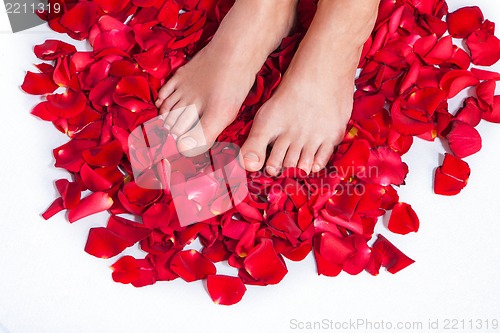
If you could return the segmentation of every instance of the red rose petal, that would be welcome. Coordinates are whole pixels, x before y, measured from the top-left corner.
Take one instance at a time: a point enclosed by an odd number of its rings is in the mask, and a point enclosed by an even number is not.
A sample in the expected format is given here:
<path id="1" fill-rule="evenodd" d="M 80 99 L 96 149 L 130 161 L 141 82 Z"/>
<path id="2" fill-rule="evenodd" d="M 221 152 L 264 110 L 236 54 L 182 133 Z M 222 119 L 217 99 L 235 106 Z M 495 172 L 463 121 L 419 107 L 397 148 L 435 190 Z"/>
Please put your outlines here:
<path id="1" fill-rule="evenodd" d="M 75 117 L 85 110 L 86 102 L 86 98 L 82 91 L 78 91 L 69 90 L 62 94 L 55 94 L 47 96 L 47 107 L 48 111 L 57 116 L 63 118 L 70 118 Z"/>
<path id="2" fill-rule="evenodd" d="M 478 100 L 472 97 L 468 97 L 464 102 L 463 106 L 457 113 L 455 117 L 458 120 L 468 124 L 474 127 L 479 124 L 482 116 L 482 112 L 478 105 Z"/>
<path id="3" fill-rule="evenodd" d="M 76 50 L 75 46 L 58 40 L 52 40 L 48 39 L 42 44 L 34 46 L 34 52 L 37 57 L 43 60 L 52 60 L 68 55 L 75 54 Z"/>
<path id="4" fill-rule="evenodd" d="M 81 192 L 82 190 L 79 183 L 74 182 L 70 182 L 66 179 L 58 179 L 55 183 L 57 189 L 63 201 L 65 209 L 71 209 L 78 205 L 81 199 Z"/>
<path id="5" fill-rule="evenodd" d="M 447 136 L 450 148 L 454 155 L 460 158 L 463 158 L 468 156 L 474 154 L 480 150 L 482 146 L 482 141 L 480 136 L 478 132 L 475 128 L 468 124 L 460 121 L 453 121 L 451 129 Z"/>
<path id="6" fill-rule="evenodd" d="M 117 282 L 126 284 L 130 283 L 136 287 L 140 287 L 153 284 L 156 282 L 157 272 L 152 264 L 147 259 L 136 259 L 130 256 L 123 256 L 110 267 L 113 271 L 112 276 L 114 281 Z"/>
<path id="7" fill-rule="evenodd" d="M 116 216 L 111 216 L 108 221 L 106 229 L 108 230 L 127 242 L 127 246 L 131 246 L 145 238 L 151 233 L 151 229 L 147 228 L 142 224 L 135 222 Z"/>
<path id="8" fill-rule="evenodd" d="M 447 94 L 448 98 L 452 98 L 458 94 L 459 92 L 468 87 L 477 85 L 479 82 L 477 78 L 470 72 L 466 70 L 454 70 L 446 73 L 442 78 L 439 84 L 440 88 L 444 90 Z"/>
<path id="9" fill-rule="evenodd" d="M 183 279 L 188 282 L 192 282 L 198 280 L 203 279 L 210 275 L 214 275 L 216 273 L 216 269 L 213 263 L 207 258 L 195 250 L 189 250 L 185 251 L 181 251 L 176 254 L 172 256 L 170 263 L 170 268 Z"/>
<path id="10" fill-rule="evenodd" d="M 496 85 L 495 81 L 484 81 L 476 86 L 476 92 L 478 104 L 481 109 L 485 111 L 488 111 L 492 109 L 494 102 L 494 97 Z"/>
<path id="11" fill-rule="evenodd" d="M 281 281 L 288 271 L 284 262 L 280 255 L 275 252 L 271 239 L 262 239 L 258 245 L 250 251 L 244 262 L 244 269 L 252 278 L 265 284 L 276 284 Z"/>
<path id="12" fill-rule="evenodd" d="M 91 228 L 89 234 L 85 247 L 85 251 L 90 254 L 96 257 L 106 259 L 116 256 L 129 246 L 127 242 L 111 231 L 105 228 Z"/>
<path id="13" fill-rule="evenodd" d="M 226 305 L 232 305 L 237 303 L 241 300 L 247 290 L 245 286 L 239 277 L 234 277 L 223 275 L 209 275 L 207 278 L 207 288 L 211 298 L 215 304 Z"/>
<path id="14" fill-rule="evenodd" d="M 465 7 L 461 8 L 454 12 L 448 14 L 447 19 L 448 29 L 451 36 L 455 38 L 466 38 L 472 33 L 480 29 L 482 25 L 484 19 L 483 14 L 480 8 L 476 6 L 471 7 Z"/>
<path id="15" fill-rule="evenodd" d="M 480 30 L 473 33 L 467 38 L 466 43 L 468 47 L 471 52 L 472 57 L 472 61 L 475 65 L 486 66 L 490 66 L 495 64 L 500 58 L 500 40 L 495 36 L 488 32 L 483 30 Z"/>
<path id="16" fill-rule="evenodd" d="M 24 91 L 30 94 L 35 95 L 42 95 L 51 93 L 55 91 L 59 86 L 52 80 L 51 74 L 41 73 L 37 73 L 27 72 L 23 83 L 21 87 Z"/>
<path id="17" fill-rule="evenodd" d="M 56 161 L 55 166 L 58 167 L 63 168 L 69 171 L 75 172 L 79 171 L 84 162 L 82 155 L 82 151 L 91 147 L 95 146 L 95 142 L 88 140 L 72 140 L 67 143 L 53 150 L 53 154 Z"/>
<path id="18" fill-rule="evenodd" d="M 500 79 L 500 73 L 495 72 L 477 68 L 471 68 L 470 71 L 480 80 L 490 80 L 499 81 Z"/>
<path id="19" fill-rule="evenodd" d="M 414 261 L 399 250 L 382 235 L 378 235 L 376 240 L 372 247 L 372 253 L 369 261 L 366 268 L 366 271 L 373 275 L 378 275 L 381 266 L 386 268 L 390 273 L 394 274 L 414 263 Z"/>
<path id="20" fill-rule="evenodd" d="M 59 22 L 63 26 L 75 33 L 79 33 L 86 32 L 97 22 L 98 18 L 98 14 L 97 12 L 98 8 L 96 2 L 85 1 L 87 2 L 80 2 L 63 14 Z"/>
<path id="21" fill-rule="evenodd" d="M 317 267 L 318 275 L 333 276 L 337 276 L 342 271 L 344 262 L 356 252 L 353 244 L 349 239 L 336 236 L 333 234 L 328 232 L 324 232 L 316 236 L 314 243 L 315 257 Z"/>
<path id="22" fill-rule="evenodd" d="M 434 191 L 436 194 L 452 196 L 457 194 L 467 185 L 471 170 L 466 162 L 450 154 L 445 154 L 445 157 L 442 166 L 436 169 L 434 184 Z"/>
<path id="23" fill-rule="evenodd" d="M 384 186 L 392 184 L 397 185 L 402 185 L 408 172 L 408 167 L 401 159 L 400 155 L 388 147 L 381 146 L 371 150 L 370 155 L 365 172 L 358 174 L 359 178 L 371 183 L 375 183 Z"/>
<path id="24" fill-rule="evenodd" d="M 500 123 L 500 96 L 498 95 L 494 97 L 494 102 L 493 107 L 491 111 L 484 111 L 482 114 L 482 119 L 486 120 L 487 121 L 496 123 Z"/>
<path id="25" fill-rule="evenodd" d="M 118 164 L 122 158 L 123 154 L 121 143 L 117 140 L 114 140 L 104 145 L 95 147 L 88 148 L 82 152 L 82 156 L 85 161 L 91 165 L 100 167 L 107 166 L 114 166 Z"/>
<path id="26" fill-rule="evenodd" d="M 396 204 L 392 210 L 388 224 L 388 229 L 393 232 L 404 235 L 413 232 L 417 232 L 419 228 L 419 221 L 418 217 L 411 206 L 405 203 L 401 202 Z"/>
<path id="27" fill-rule="evenodd" d="M 68 215 L 68 220 L 72 223 L 82 218 L 107 210 L 111 207 L 113 203 L 113 199 L 106 193 L 102 192 L 95 192 L 84 198 L 80 201 L 78 205 L 71 209 Z"/>
<path id="28" fill-rule="evenodd" d="M 43 214 L 42 212 L 42 217 L 46 220 L 50 219 L 52 217 L 61 211 L 65 209 L 62 198 L 57 198 L 57 199 L 53 201 L 53 202 L 47 209 Z"/>

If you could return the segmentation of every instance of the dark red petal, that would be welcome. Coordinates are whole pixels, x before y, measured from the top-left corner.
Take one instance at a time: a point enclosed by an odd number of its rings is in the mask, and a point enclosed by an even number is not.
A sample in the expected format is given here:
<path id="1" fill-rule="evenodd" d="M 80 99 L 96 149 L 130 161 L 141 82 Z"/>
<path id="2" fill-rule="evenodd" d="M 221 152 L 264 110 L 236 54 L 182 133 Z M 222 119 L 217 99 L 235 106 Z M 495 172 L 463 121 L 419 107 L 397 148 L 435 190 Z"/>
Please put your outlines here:
<path id="1" fill-rule="evenodd" d="M 318 275 L 333 276 L 337 276 L 342 270 L 344 262 L 356 252 L 354 246 L 350 240 L 342 237 L 337 236 L 329 232 L 323 232 L 323 233 L 316 235 L 314 239 L 314 252 Z"/>
<path id="2" fill-rule="evenodd" d="M 112 271 L 113 269 L 112 277 L 114 281 L 120 283 L 127 284 L 131 283 L 139 278 L 140 274 L 138 264 L 137 266 L 137 261 L 134 257 L 130 256 L 123 256 L 111 266 Z"/>
<path id="3" fill-rule="evenodd" d="M 118 140 L 114 140 L 104 145 L 90 148 L 82 152 L 82 156 L 85 161 L 91 165 L 100 167 L 109 166 L 114 166 L 118 164 L 122 158 L 123 154 L 121 143 Z"/>
<path id="4" fill-rule="evenodd" d="M 448 138 L 449 146 L 454 155 L 460 158 L 464 158 L 477 152 L 481 149 L 482 145 L 481 137 L 476 129 L 470 125 L 460 121 L 456 120 L 452 122 L 452 126 L 450 131 L 446 137 Z"/>
<path id="5" fill-rule="evenodd" d="M 103 191 L 108 190 L 114 185 L 108 180 L 99 174 L 94 170 L 86 163 L 81 166 L 80 175 L 84 184 L 89 190 L 94 191 Z"/>
<path id="6" fill-rule="evenodd" d="M 70 182 L 66 179 L 58 179 L 55 183 L 57 189 L 62 198 L 64 203 L 64 207 L 67 209 L 71 209 L 80 203 L 82 187 L 76 182 Z"/>
<path id="7" fill-rule="evenodd" d="M 336 170 L 340 177 L 344 178 L 348 178 L 354 176 L 359 173 L 364 171 L 370 155 L 370 147 L 369 143 L 365 140 L 354 140 L 351 144 L 345 153 L 338 158 L 335 159 L 334 164 Z"/>
<path id="8" fill-rule="evenodd" d="M 126 7 L 130 4 L 130 0 L 96 0 L 95 2 L 97 3 L 102 10 L 106 13 L 118 13 L 120 12 Z"/>
<path id="9" fill-rule="evenodd" d="M 90 254 L 94 256 L 99 258 L 106 259 L 116 256 L 130 245 L 123 239 L 111 231 L 106 228 L 100 227 L 98 228 L 91 228 L 88 237 L 87 242 L 85 246 L 85 251 Z"/>
<path id="10" fill-rule="evenodd" d="M 117 282 L 126 284 L 130 283 L 136 287 L 142 287 L 148 285 L 154 284 L 156 281 L 158 273 L 149 260 L 145 259 L 136 259 L 130 256 L 123 256 L 110 267 L 113 271 L 112 276 L 114 281 Z"/>
<path id="11" fill-rule="evenodd" d="M 68 11 L 63 14 L 60 20 L 60 24 L 73 32 L 78 33 L 87 32 L 97 21 L 99 17 L 97 12 L 98 8 L 95 2 L 86 1 L 84 2 L 80 2 L 78 3 Z"/>
<path id="12" fill-rule="evenodd" d="M 413 232 L 417 232 L 419 228 L 419 220 L 417 215 L 414 211 L 412 207 L 408 204 L 400 202 L 395 205 L 393 209 L 388 223 L 388 227 L 392 232 L 404 235 Z"/>
<path id="13" fill-rule="evenodd" d="M 128 246 L 131 246 L 136 243 L 147 237 L 151 233 L 151 229 L 147 228 L 142 224 L 128 220 L 118 216 L 113 215 L 109 219 L 107 225 L 107 229 L 127 242 Z"/>
<path id="14" fill-rule="evenodd" d="M 157 254 L 148 254 L 146 258 L 150 259 L 158 273 L 157 280 L 162 281 L 171 281 L 177 279 L 179 276 L 170 269 L 170 260 L 172 255 L 176 253 L 176 249 L 171 249 L 166 252 L 160 251 L 163 253 Z"/>
<path id="15" fill-rule="evenodd" d="M 188 250 L 184 251 L 181 251 L 176 254 L 172 256 L 170 263 L 170 269 L 180 276 L 183 279 L 188 282 L 192 282 L 198 280 L 203 279 L 210 275 L 214 275 L 216 271 L 215 265 L 207 258 L 195 250 Z"/>
<path id="16" fill-rule="evenodd" d="M 271 239 L 261 239 L 261 242 L 254 248 L 250 252 L 244 261 L 244 269 L 254 279 L 264 284 L 276 284 L 281 281 L 288 271 L 282 258 L 275 250 Z"/>
<path id="17" fill-rule="evenodd" d="M 128 77 L 124 77 L 117 85 L 116 88 L 116 94 L 122 97 L 136 97 L 141 99 L 144 101 L 150 100 L 150 90 L 148 81 L 144 77 L 140 76 L 132 76 Z"/>
<path id="18" fill-rule="evenodd" d="M 484 20 L 483 14 L 480 8 L 476 6 L 471 7 L 467 7 L 461 8 L 454 12 L 448 14 L 447 17 L 448 30 L 451 36 L 455 38 L 466 38 L 472 33 L 480 29 Z"/>
<path id="19" fill-rule="evenodd" d="M 466 43 L 471 53 L 472 57 L 472 61 L 475 65 L 486 66 L 491 66 L 495 64 L 500 58 L 500 40 L 495 36 L 488 32 L 483 30 L 480 30 L 473 33 L 467 38 Z"/>
<path id="20" fill-rule="evenodd" d="M 58 117 L 50 112 L 47 107 L 48 102 L 44 101 L 38 104 L 32 109 L 31 114 L 43 120 L 48 121 L 53 121 L 58 120 Z"/>
<path id="21" fill-rule="evenodd" d="M 69 171 L 75 172 L 79 171 L 84 162 L 83 158 L 81 157 L 82 151 L 90 147 L 95 146 L 95 142 L 88 140 L 72 140 L 67 143 L 53 150 L 53 154 L 56 161 L 55 166 L 57 167 L 64 168 Z"/>
<path id="22" fill-rule="evenodd" d="M 35 95 L 42 95 L 51 93 L 55 91 L 58 87 L 52 79 L 50 74 L 43 73 L 39 73 L 27 72 L 23 83 L 21 87 L 24 91 L 30 94 Z"/>
<path id="23" fill-rule="evenodd" d="M 447 93 L 448 98 L 451 98 L 457 95 L 459 92 L 468 87 L 477 85 L 479 82 L 477 78 L 470 72 L 466 70 L 454 70 L 446 73 L 442 78 L 439 84 L 440 88 Z"/>
<path id="24" fill-rule="evenodd" d="M 232 305 L 238 303 L 242 298 L 246 291 L 246 287 L 245 286 L 239 277 L 235 277 L 223 275 L 209 275 L 207 278 L 207 287 L 209 294 L 212 299 L 214 303 L 222 305 Z"/>
<path id="25" fill-rule="evenodd" d="M 437 44 L 434 46 L 430 52 L 428 52 L 424 58 L 427 64 L 432 65 L 436 65 L 441 64 L 452 57 L 454 49 L 451 36 L 445 36 L 439 40 Z"/>
<path id="26" fill-rule="evenodd" d="M 482 110 L 487 111 L 491 110 L 493 106 L 494 102 L 494 97 L 496 86 L 496 82 L 491 80 L 487 81 L 484 81 L 476 86 L 476 93 L 479 106 Z"/>
<path id="27" fill-rule="evenodd" d="M 42 217 L 46 220 L 50 219 L 51 217 L 55 215 L 59 212 L 65 209 L 63 202 L 63 198 L 59 197 L 50 205 L 44 213 L 42 213 Z"/>
<path id="28" fill-rule="evenodd" d="M 68 91 L 62 94 L 55 94 L 47 96 L 47 107 L 48 111 L 57 116 L 63 118 L 71 118 L 75 117 L 85 110 L 87 100 L 83 92 L 79 91 L 68 90 Z"/>
<path id="29" fill-rule="evenodd" d="M 72 45 L 58 40 L 52 40 L 48 39 L 42 44 L 34 46 L 34 52 L 37 57 L 43 60 L 53 60 L 63 56 L 72 54 L 76 52 L 76 48 Z"/>
<path id="30" fill-rule="evenodd" d="M 353 235 L 348 237 L 352 240 L 355 250 L 355 254 L 351 255 L 343 264 L 343 270 L 351 275 L 356 275 L 362 272 L 366 267 L 370 259 L 371 250 L 367 244 L 366 240 L 363 236 L 357 235 Z"/>
<path id="31" fill-rule="evenodd" d="M 414 119 L 404 114 L 401 107 L 402 101 L 397 99 L 392 105 L 391 109 L 391 113 L 394 129 L 400 134 L 406 136 L 415 135 L 419 135 L 425 133 L 434 129 L 433 123 L 429 121 L 422 121 Z"/>
<path id="32" fill-rule="evenodd" d="M 369 261 L 366 268 L 366 271 L 373 275 L 378 275 L 381 266 L 386 268 L 390 273 L 394 274 L 414 263 L 414 260 L 408 257 L 391 243 L 382 235 L 378 235 L 376 240 L 372 247 L 372 253 Z"/>
<path id="33" fill-rule="evenodd" d="M 457 113 L 455 117 L 458 120 L 468 124 L 474 127 L 480 123 L 482 115 L 482 111 L 478 105 L 477 99 L 473 97 L 468 97 L 464 102 L 463 106 Z"/>
<path id="34" fill-rule="evenodd" d="M 480 80 L 490 80 L 499 81 L 500 79 L 500 73 L 495 72 L 477 68 L 471 68 L 470 71 Z"/>
<path id="35" fill-rule="evenodd" d="M 392 184 L 397 185 L 402 185 L 408 172 L 408 166 L 402 160 L 400 155 L 388 147 L 381 146 L 371 150 L 369 159 L 367 163 L 367 167 L 365 171 L 356 175 L 360 178 L 370 183 L 375 183 L 384 186 Z"/>
<path id="36" fill-rule="evenodd" d="M 437 194 L 450 196 L 458 194 L 467 184 L 471 171 L 469 165 L 464 161 L 450 154 L 445 154 L 445 157 L 442 166 L 436 169 L 434 184 L 434 192 Z"/>
<path id="37" fill-rule="evenodd" d="M 113 200 L 107 193 L 101 192 L 95 192 L 84 198 L 80 201 L 78 205 L 71 209 L 68 215 L 68 220 L 72 223 L 80 219 L 109 209 L 113 204 Z"/>
<path id="38" fill-rule="evenodd" d="M 482 119 L 486 120 L 487 121 L 496 123 L 500 123 L 500 95 L 498 95 L 494 97 L 494 102 L 493 107 L 491 111 L 484 111 L 482 114 Z"/>

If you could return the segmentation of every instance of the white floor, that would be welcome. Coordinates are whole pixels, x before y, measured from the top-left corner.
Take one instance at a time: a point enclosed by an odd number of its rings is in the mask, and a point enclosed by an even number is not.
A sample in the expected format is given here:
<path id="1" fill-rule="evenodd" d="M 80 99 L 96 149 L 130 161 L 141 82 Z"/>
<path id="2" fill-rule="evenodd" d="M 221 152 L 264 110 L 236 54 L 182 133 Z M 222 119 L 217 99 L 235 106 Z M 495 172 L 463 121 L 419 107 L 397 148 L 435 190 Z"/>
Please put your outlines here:
<path id="1" fill-rule="evenodd" d="M 299 324 L 326 319 L 323 331 L 333 331 L 329 325 L 347 325 L 350 321 L 369 320 L 375 329 L 388 322 L 395 327 L 398 322 L 421 322 L 424 328 L 406 331 L 428 332 L 429 321 L 439 320 L 440 332 L 444 329 L 447 320 L 458 320 L 458 328 L 481 322 L 484 328 L 495 319 L 500 321 L 500 126 L 482 122 L 479 127 L 484 143 L 483 151 L 467 159 L 472 169 L 469 186 L 458 196 L 449 198 L 434 195 L 432 191 L 433 169 L 438 165 L 443 149 L 440 144 L 417 141 L 405 160 L 411 168 L 406 184 L 400 191 L 401 199 L 412 204 L 421 219 L 421 230 L 416 234 L 401 236 L 392 234 L 382 226 L 378 229 L 414 260 L 415 264 L 395 275 L 383 271 L 377 278 L 364 273 L 354 277 L 343 274 L 336 278 L 317 277 L 312 256 L 299 263 L 288 262 L 289 273 L 280 285 L 267 287 L 249 287 L 242 302 L 232 307 L 217 306 L 212 303 L 201 282 L 188 284 L 184 282 L 161 283 L 140 289 L 114 283 L 108 266 L 114 262 L 94 258 L 83 251 L 88 228 L 105 223 L 105 218 L 95 216 L 70 225 L 61 214 L 46 222 L 39 215 L 56 196 L 52 181 L 67 174 L 53 167 L 52 149 L 66 141 L 51 125 L 28 114 L 39 98 L 26 95 L 19 88 L 25 73 L 36 60 L 31 51 L 33 46 L 49 38 L 69 39 L 42 26 L 16 35 L 9 32 L 6 15 L 2 12 L 0 16 L 0 240 L 0 333 L 37 332 L 287 332 L 299 331 Z M 482 8 L 487 18 L 500 24 L 500 4 L 491 0 L 450 0 L 450 7 L 454 9 L 473 2 Z M 365 332 L 364 324 L 354 331 Z M 460 329 L 453 332 L 468 332 L 472 329 Z"/>

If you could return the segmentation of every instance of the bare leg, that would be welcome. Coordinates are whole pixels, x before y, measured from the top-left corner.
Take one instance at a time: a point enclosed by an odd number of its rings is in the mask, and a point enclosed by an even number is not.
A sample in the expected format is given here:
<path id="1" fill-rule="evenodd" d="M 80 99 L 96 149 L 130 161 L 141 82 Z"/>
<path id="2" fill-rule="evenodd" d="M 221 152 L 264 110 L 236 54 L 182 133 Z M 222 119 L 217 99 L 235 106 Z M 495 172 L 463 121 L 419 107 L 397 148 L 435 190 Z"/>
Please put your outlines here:
<path id="1" fill-rule="evenodd" d="M 271 52 L 278 47 L 281 41 L 289 32 L 294 22 L 297 0 L 237 0 L 227 15 L 210 43 L 189 62 L 178 70 L 174 75 L 161 89 L 156 104 L 162 114 L 168 113 L 165 122 L 167 126 L 178 139 L 178 147 L 181 152 L 190 156 L 196 155 L 206 150 L 213 144 L 217 137 L 235 118 L 243 102 L 253 85 L 258 72 Z"/>
<path id="2" fill-rule="evenodd" d="M 355 72 L 364 42 L 368 39 L 376 19 L 379 0 L 320 0 L 317 12 L 312 23 L 280 85 L 269 101 L 264 104 L 257 114 L 249 136 L 242 149 L 246 169 L 250 171 L 260 170 L 264 164 L 268 145 L 273 144 L 271 154 L 266 164 L 266 171 L 272 175 L 277 175 L 283 167 L 299 167 L 307 172 L 320 170 L 325 167 L 335 147 L 343 138 L 346 126 L 352 111 Z"/>

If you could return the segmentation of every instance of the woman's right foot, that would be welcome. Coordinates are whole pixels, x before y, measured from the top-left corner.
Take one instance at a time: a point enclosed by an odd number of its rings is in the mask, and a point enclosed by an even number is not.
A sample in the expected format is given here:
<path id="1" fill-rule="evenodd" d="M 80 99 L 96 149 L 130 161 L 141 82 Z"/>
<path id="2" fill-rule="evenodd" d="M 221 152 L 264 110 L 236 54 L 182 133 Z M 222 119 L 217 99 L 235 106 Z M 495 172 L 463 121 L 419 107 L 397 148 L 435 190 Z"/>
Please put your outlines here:
<path id="1" fill-rule="evenodd" d="M 282 39 L 287 36 L 294 24 L 297 0 L 237 0 L 222 22 L 213 39 L 190 61 L 178 70 L 173 76 L 160 90 L 156 104 L 162 114 L 166 114 L 165 125 L 176 138 L 179 151 L 187 156 L 195 156 L 209 149 L 219 135 L 235 118 L 241 106 L 253 85 L 257 74 L 271 52 L 278 47 Z"/>

